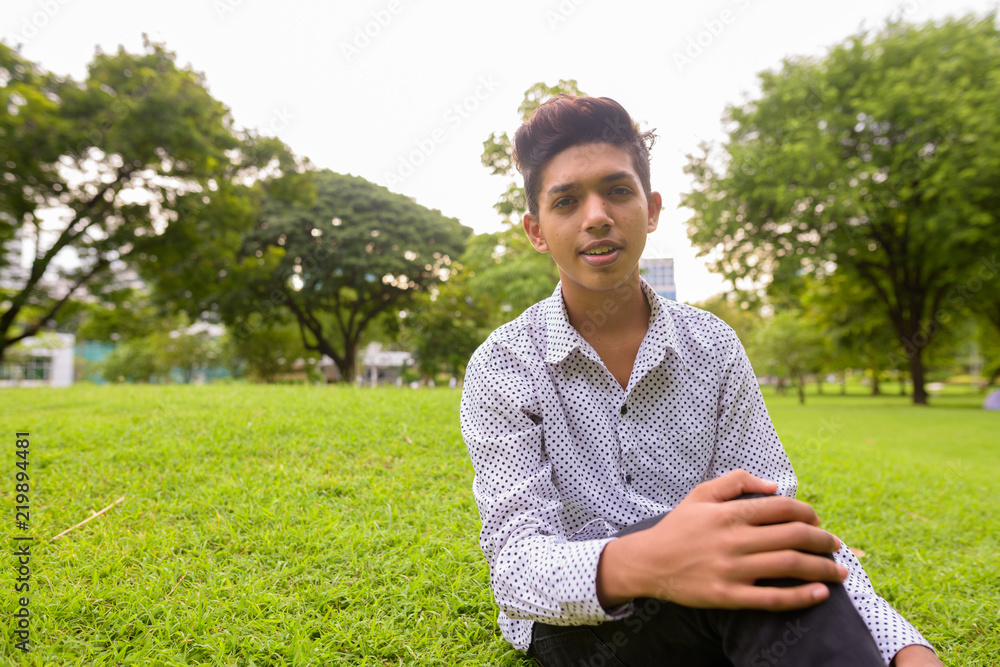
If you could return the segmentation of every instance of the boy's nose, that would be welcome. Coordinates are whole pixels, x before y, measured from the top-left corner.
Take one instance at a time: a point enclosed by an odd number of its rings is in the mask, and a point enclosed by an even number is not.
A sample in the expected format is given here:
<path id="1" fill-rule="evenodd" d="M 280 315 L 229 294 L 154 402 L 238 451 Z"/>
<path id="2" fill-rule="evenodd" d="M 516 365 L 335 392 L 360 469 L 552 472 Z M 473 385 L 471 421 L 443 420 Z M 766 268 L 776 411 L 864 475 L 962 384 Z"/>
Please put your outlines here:
<path id="1" fill-rule="evenodd" d="M 586 197 L 583 203 L 583 226 L 586 231 L 601 229 L 611 226 L 614 223 L 607 213 L 604 198 L 597 195 L 591 195 Z"/>

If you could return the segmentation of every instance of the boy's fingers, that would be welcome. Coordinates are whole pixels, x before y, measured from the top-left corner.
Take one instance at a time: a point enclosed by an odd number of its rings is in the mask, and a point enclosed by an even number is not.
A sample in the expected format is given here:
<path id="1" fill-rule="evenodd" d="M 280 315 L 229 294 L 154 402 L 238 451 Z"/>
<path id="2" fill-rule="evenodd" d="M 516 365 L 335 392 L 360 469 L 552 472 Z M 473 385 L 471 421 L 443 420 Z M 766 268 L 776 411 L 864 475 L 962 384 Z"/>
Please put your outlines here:
<path id="1" fill-rule="evenodd" d="M 812 583 L 799 586 L 784 588 L 761 586 L 742 586 L 733 589 L 732 594 L 734 605 L 730 608 L 748 608 L 769 611 L 783 611 L 808 608 L 821 602 L 829 597 L 829 590 L 824 583 Z"/>
<path id="2" fill-rule="evenodd" d="M 748 554 L 792 550 L 821 554 L 833 553 L 841 548 L 841 543 L 838 538 L 823 530 L 801 522 L 752 527 L 742 533 L 740 537 L 743 553 Z M 823 560 L 830 562 L 825 556 Z"/>
<path id="3" fill-rule="evenodd" d="M 764 525 L 797 522 L 818 526 L 820 522 L 815 510 L 807 503 L 782 496 L 771 496 L 766 498 L 738 499 L 730 503 L 726 506 L 740 522 L 749 525 Z"/>
<path id="4" fill-rule="evenodd" d="M 723 502 L 737 498 L 745 493 L 755 493 L 774 494 L 778 488 L 776 483 L 758 478 L 744 470 L 739 469 L 698 485 L 687 497 L 704 502 Z"/>
<path id="5" fill-rule="evenodd" d="M 841 583 L 847 575 L 846 569 L 829 558 L 789 550 L 748 555 L 741 560 L 741 570 L 754 580 L 787 578 L 798 579 L 804 582 L 818 582 Z"/>

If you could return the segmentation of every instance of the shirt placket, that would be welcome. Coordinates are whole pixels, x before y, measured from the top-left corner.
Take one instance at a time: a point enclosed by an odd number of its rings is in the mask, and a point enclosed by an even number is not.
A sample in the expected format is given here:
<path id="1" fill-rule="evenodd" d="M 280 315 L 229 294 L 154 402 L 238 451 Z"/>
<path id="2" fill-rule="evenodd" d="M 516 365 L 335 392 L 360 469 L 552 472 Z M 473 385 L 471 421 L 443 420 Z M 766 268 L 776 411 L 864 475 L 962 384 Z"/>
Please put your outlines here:
<path id="1" fill-rule="evenodd" d="M 619 454 L 619 467 L 621 477 L 626 489 L 630 488 L 633 481 L 632 463 L 633 457 L 629 444 L 634 440 L 631 436 L 632 421 L 629 417 L 629 404 L 630 394 L 626 393 L 619 407 L 619 415 L 617 427 L 617 434 Z"/>

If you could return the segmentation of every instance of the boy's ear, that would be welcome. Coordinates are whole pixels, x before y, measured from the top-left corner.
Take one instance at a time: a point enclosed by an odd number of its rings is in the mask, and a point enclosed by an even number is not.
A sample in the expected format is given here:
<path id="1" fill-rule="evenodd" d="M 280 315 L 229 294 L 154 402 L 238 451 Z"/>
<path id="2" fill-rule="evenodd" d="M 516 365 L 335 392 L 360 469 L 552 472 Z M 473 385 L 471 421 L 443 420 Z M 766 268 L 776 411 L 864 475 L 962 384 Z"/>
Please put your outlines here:
<path id="1" fill-rule="evenodd" d="M 530 213 L 526 213 L 523 217 L 523 226 L 529 240 L 535 249 L 541 253 L 545 253 L 549 250 L 546 242 L 541 232 L 539 223 L 537 218 Z"/>
<path id="2" fill-rule="evenodd" d="M 647 233 L 655 231 L 658 225 L 658 220 L 662 207 L 662 198 L 659 192 L 652 192 L 648 199 L 648 216 Z"/>

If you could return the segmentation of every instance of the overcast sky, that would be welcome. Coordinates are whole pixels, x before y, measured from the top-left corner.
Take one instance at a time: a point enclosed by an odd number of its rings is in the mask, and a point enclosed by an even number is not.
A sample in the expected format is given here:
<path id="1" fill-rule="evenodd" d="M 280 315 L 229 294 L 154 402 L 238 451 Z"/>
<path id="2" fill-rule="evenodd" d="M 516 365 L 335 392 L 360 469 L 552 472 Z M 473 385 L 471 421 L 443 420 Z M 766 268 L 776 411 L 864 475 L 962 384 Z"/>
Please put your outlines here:
<path id="1" fill-rule="evenodd" d="M 144 32 L 176 53 L 178 62 L 204 74 L 211 93 L 230 108 L 237 124 L 277 136 L 319 167 L 362 176 L 456 218 L 479 233 L 499 230 L 501 221 L 492 207 L 507 181 L 490 175 L 480 163 L 483 141 L 494 131 L 514 131 L 519 121 L 516 111 L 526 89 L 535 83 L 575 78 L 585 93 L 618 99 L 645 128 L 656 128 L 660 138 L 653 152 L 652 185 L 664 198 L 659 230 L 650 236 L 646 257 L 675 257 L 678 299 L 695 302 L 723 289 L 721 281 L 709 273 L 688 243 L 685 222 L 691 212 L 678 208 L 679 196 L 691 186 L 681 168 L 700 142 L 722 140 L 721 116 L 725 106 L 755 94 L 757 72 L 779 68 L 784 56 L 819 55 L 861 29 L 879 29 L 891 15 L 919 23 L 974 12 L 980 16 L 996 6 L 995 0 L 841 0 L 834 2 L 779 0 L 706 0 L 695 2 L 572 0 L 481 2 L 450 0 L 371 0 L 316 2 L 301 0 L 102 0 L 2 0 L 0 39 L 11 45 L 22 44 L 22 54 L 48 70 L 82 79 L 96 49 L 140 51 Z"/>

